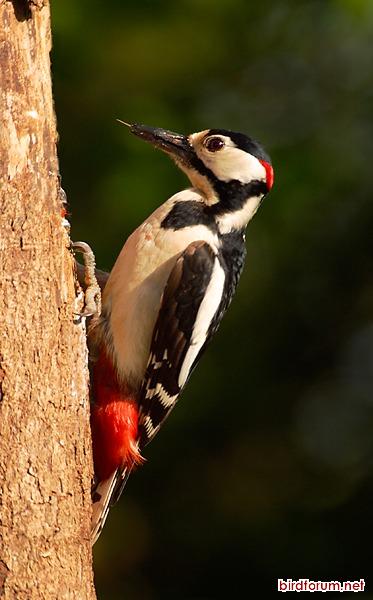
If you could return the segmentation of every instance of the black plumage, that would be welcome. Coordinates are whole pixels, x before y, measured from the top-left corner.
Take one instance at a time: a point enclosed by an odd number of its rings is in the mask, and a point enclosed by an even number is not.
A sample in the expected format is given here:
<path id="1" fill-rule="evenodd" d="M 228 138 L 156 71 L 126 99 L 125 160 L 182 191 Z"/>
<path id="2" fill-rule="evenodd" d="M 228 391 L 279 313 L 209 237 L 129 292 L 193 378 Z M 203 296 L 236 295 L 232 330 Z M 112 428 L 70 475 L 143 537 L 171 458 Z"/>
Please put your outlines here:
<path id="1" fill-rule="evenodd" d="M 189 346 L 198 312 L 212 276 L 214 264 L 216 258 L 214 250 L 206 242 L 201 241 L 190 244 L 178 259 L 169 277 L 163 296 L 151 343 L 150 357 L 139 398 L 140 416 L 140 448 L 154 436 L 160 425 L 173 407 L 181 390 L 179 383 L 179 375 Z M 171 398 L 175 397 L 175 401 L 168 405 L 161 401 L 166 397 Z M 151 419 L 152 429 L 145 427 L 146 418 Z M 158 384 L 162 389 L 156 390 Z"/>
<path id="2" fill-rule="evenodd" d="M 243 231 L 221 236 L 221 251 L 218 256 L 208 243 L 200 241 L 190 244 L 177 261 L 168 279 L 152 339 L 150 357 L 139 399 L 140 415 L 140 449 L 152 439 L 167 416 L 174 406 L 182 389 L 220 323 L 223 316 L 231 301 L 243 267 L 245 256 Z M 224 272 L 224 281 L 223 292 L 217 309 L 207 327 L 205 340 L 189 369 L 187 379 L 180 386 L 179 377 L 191 340 L 201 304 L 213 276 L 216 260 Z"/>

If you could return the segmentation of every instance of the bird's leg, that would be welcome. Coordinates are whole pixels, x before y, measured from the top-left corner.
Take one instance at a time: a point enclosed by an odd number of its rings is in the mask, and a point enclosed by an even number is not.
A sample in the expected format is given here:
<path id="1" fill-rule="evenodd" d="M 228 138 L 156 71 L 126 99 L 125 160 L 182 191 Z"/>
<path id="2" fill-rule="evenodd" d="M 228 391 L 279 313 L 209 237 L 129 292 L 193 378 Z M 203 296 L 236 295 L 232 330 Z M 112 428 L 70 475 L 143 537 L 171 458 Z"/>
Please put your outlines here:
<path id="1" fill-rule="evenodd" d="M 102 293 L 104 290 L 106 284 L 110 274 L 111 273 L 95 268 L 94 271 L 96 279 Z M 77 260 L 75 260 L 76 272 L 78 281 L 81 286 L 86 286 L 85 279 L 85 272 L 86 270 L 85 265 L 80 264 Z"/>
<path id="2" fill-rule="evenodd" d="M 72 243 L 73 250 L 82 254 L 84 265 L 79 265 L 80 269 L 80 275 L 79 282 L 84 284 L 85 288 L 84 292 L 85 296 L 85 305 L 84 310 L 79 314 L 80 318 L 85 317 L 93 317 L 93 319 L 97 319 L 101 313 L 101 288 L 96 277 L 95 261 L 95 257 L 91 248 L 87 243 L 79 241 Z"/>

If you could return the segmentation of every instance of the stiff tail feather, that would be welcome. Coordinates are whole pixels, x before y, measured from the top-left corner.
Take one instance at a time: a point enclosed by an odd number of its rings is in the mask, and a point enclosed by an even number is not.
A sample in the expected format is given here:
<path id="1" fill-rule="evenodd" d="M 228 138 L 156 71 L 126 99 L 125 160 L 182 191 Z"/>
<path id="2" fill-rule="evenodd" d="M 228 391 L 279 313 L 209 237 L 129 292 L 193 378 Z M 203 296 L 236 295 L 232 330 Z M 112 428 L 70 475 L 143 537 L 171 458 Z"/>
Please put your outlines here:
<path id="1" fill-rule="evenodd" d="M 98 538 L 104 526 L 111 504 L 111 499 L 116 486 L 121 477 L 121 473 L 119 469 L 116 469 L 108 478 L 98 483 L 92 490 L 92 507 L 91 540 L 92 545 L 94 545 Z"/>
<path id="2" fill-rule="evenodd" d="M 94 545 L 100 535 L 106 521 L 110 509 L 118 500 L 125 486 L 133 467 L 128 467 L 123 469 L 116 469 L 110 476 L 93 487 L 92 492 L 92 510 L 91 537 L 92 546 Z"/>

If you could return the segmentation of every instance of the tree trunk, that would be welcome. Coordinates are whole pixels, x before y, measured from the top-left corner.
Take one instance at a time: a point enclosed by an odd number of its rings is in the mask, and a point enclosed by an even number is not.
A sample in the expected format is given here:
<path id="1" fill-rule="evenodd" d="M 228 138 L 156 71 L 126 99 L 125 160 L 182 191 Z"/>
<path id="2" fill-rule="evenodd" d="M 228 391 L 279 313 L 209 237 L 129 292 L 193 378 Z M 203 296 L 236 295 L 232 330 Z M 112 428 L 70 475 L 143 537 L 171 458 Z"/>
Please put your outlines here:
<path id="1" fill-rule="evenodd" d="M 57 137 L 51 87 L 49 53 L 51 45 L 49 1 L 0 0 L 0 253 L 0 524 L 0 597 L 11 600 L 94 599 L 89 532 L 90 524 L 90 485 L 92 472 L 89 420 L 87 356 L 84 326 L 73 323 L 73 314 L 81 308 L 75 300 L 73 260 L 68 248 L 69 240 L 62 221 L 56 143 Z"/>

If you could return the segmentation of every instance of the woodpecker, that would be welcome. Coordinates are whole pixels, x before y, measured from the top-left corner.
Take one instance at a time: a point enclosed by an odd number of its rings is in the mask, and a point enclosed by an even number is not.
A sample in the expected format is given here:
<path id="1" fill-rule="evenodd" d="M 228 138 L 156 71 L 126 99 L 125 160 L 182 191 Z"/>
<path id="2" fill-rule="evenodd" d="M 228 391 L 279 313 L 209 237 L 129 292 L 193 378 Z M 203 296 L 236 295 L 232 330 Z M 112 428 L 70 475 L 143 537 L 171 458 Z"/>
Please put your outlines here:
<path id="1" fill-rule="evenodd" d="M 186 136 L 158 128 L 122 122 L 132 133 L 168 154 L 188 177 L 192 186 L 175 194 L 159 207 L 130 235 L 118 257 L 103 290 L 101 314 L 94 322 L 89 332 L 90 347 L 93 355 L 93 402 L 91 416 L 95 477 L 93 493 L 92 543 L 96 541 L 105 522 L 109 509 L 118 499 L 132 469 L 143 462 L 142 454 L 145 447 L 156 435 L 176 403 L 180 394 L 229 306 L 243 268 L 245 257 L 245 228 L 273 184 L 274 173 L 269 157 L 255 140 L 243 134 L 223 129 L 209 129 Z"/>

